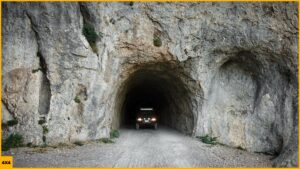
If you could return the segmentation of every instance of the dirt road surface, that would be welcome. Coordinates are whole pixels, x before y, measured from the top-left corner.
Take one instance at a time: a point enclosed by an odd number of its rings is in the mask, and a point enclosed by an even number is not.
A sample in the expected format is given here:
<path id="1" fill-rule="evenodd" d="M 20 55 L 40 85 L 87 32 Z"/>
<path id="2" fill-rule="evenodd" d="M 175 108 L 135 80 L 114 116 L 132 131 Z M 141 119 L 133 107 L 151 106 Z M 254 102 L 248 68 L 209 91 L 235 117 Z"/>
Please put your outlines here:
<path id="1" fill-rule="evenodd" d="M 14 167 L 272 167 L 270 159 L 273 157 L 267 155 L 251 153 L 241 150 L 218 145 L 208 145 L 201 142 L 198 139 L 183 135 L 175 130 L 165 127 L 161 127 L 157 130 L 147 129 L 136 130 L 127 128 L 120 130 L 120 137 L 115 139 L 115 143 L 110 144 L 98 143 L 95 142 L 86 144 L 82 146 L 77 146 L 70 148 L 46 148 L 42 149 L 32 148 L 17 148 L 4 153 L 4 155 L 12 154 L 14 157 Z"/>

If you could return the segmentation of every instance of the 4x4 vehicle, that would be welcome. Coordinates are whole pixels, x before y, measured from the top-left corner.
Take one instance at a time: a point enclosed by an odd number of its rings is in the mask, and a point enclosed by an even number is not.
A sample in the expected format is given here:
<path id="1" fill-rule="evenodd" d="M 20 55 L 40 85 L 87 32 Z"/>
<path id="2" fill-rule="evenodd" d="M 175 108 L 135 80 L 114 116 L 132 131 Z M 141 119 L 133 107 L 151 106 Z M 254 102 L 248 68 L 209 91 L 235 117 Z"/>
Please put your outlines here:
<path id="1" fill-rule="evenodd" d="M 140 108 L 140 109 L 137 116 L 136 121 L 136 127 L 137 131 L 140 127 L 140 126 L 149 125 L 153 126 L 156 131 L 158 123 L 157 117 L 153 109 L 154 108 Z"/>

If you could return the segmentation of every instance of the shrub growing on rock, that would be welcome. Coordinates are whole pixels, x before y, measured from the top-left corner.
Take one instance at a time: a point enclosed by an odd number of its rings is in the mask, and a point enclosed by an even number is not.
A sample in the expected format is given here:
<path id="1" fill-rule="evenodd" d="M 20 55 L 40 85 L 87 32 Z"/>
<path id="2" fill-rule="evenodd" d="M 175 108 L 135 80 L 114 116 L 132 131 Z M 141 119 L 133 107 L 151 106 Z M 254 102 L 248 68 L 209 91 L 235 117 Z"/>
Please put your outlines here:
<path id="1" fill-rule="evenodd" d="M 203 143 L 208 144 L 214 145 L 217 144 L 217 137 L 211 137 L 208 135 L 204 135 L 206 136 L 196 136 L 196 138 L 199 138 Z"/>
<path id="2" fill-rule="evenodd" d="M 117 130 L 112 130 L 110 133 L 110 138 L 118 138 L 120 135 L 119 131 Z"/>
<path id="3" fill-rule="evenodd" d="M 16 119 L 11 120 L 7 121 L 6 125 L 7 123 L 7 126 L 13 126 L 18 124 L 18 120 Z"/>
<path id="4" fill-rule="evenodd" d="M 76 103 L 80 103 L 81 101 L 79 97 L 77 95 L 74 99 L 74 100 Z"/>
<path id="5" fill-rule="evenodd" d="M 162 42 L 160 38 L 161 37 L 155 36 L 154 37 L 153 42 L 154 46 L 158 47 L 162 46 Z"/>
<path id="6" fill-rule="evenodd" d="M 49 131 L 47 127 L 45 126 L 43 126 L 43 134 L 47 134 Z"/>
<path id="7" fill-rule="evenodd" d="M 42 119 L 38 121 L 38 124 L 41 125 L 45 123 L 46 123 L 45 119 Z"/>
<path id="8" fill-rule="evenodd" d="M 98 39 L 99 38 L 97 33 L 96 33 L 94 28 L 92 24 L 88 22 L 85 22 L 83 26 L 83 30 L 82 32 L 83 34 L 86 38 L 89 43 L 96 43 L 96 42 Z"/>
<path id="9" fill-rule="evenodd" d="M 97 53 L 97 50 L 96 43 L 99 38 L 99 36 L 96 32 L 94 27 L 91 23 L 87 22 L 84 22 L 83 28 L 82 32 L 84 36 L 85 36 L 91 47 L 94 52 Z"/>
<path id="10" fill-rule="evenodd" d="M 11 148 L 14 148 L 23 146 L 23 136 L 17 133 L 15 133 L 11 134 L 8 138 L 7 137 L 4 141 L 2 145 L 2 151 L 7 151 Z"/>

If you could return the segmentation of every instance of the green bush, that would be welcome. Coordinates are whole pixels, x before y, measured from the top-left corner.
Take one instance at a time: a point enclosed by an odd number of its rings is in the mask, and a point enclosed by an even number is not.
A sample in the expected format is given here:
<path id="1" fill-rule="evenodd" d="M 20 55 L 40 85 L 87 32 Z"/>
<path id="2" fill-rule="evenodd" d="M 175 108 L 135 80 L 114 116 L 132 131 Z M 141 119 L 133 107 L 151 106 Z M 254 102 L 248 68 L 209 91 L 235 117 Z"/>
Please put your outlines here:
<path id="1" fill-rule="evenodd" d="M 162 42 L 160 38 L 161 37 L 155 36 L 154 37 L 153 42 L 154 46 L 158 47 L 162 46 Z"/>
<path id="2" fill-rule="evenodd" d="M 47 134 L 49 131 L 47 127 L 45 126 L 43 126 L 43 134 Z"/>
<path id="3" fill-rule="evenodd" d="M 95 31 L 94 26 L 90 23 L 88 22 L 84 22 L 83 28 L 83 32 L 82 32 L 84 36 L 85 36 L 89 43 L 96 43 L 96 41 L 97 41 L 99 37 L 97 33 Z"/>
<path id="4" fill-rule="evenodd" d="M 96 43 L 100 37 L 95 31 L 95 30 L 94 26 L 90 23 L 86 21 L 84 23 L 82 32 L 83 34 L 86 38 L 94 52 L 97 52 Z"/>
<path id="5" fill-rule="evenodd" d="M 81 101 L 79 97 L 80 96 L 76 96 L 74 99 L 74 100 L 76 103 L 80 103 Z"/>
<path id="6" fill-rule="evenodd" d="M 15 135 L 14 133 L 12 134 L 7 138 L 4 141 L 2 145 L 2 151 L 7 151 L 11 148 L 19 147 L 23 146 L 23 136 L 17 133 Z"/>
<path id="7" fill-rule="evenodd" d="M 16 119 L 12 119 L 14 120 L 10 120 L 6 122 L 7 126 L 13 126 L 18 124 L 18 120 Z"/>
<path id="8" fill-rule="evenodd" d="M 208 144 L 214 145 L 218 143 L 217 141 L 217 137 L 211 137 L 208 135 L 204 135 L 206 136 L 196 136 L 196 138 L 200 139 L 203 143 Z"/>
<path id="9" fill-rule="evenodd" d="M 120 134 L 118 130 L 112 130 L 110 133 L 110 138 L 119 138 Z"/>
<path id="10" fill-rule="evenodd" d="M 38 124 L 41 125 L 45 123 L 46 123 L 45 119 L 42 119 L 38 121 Z"/>

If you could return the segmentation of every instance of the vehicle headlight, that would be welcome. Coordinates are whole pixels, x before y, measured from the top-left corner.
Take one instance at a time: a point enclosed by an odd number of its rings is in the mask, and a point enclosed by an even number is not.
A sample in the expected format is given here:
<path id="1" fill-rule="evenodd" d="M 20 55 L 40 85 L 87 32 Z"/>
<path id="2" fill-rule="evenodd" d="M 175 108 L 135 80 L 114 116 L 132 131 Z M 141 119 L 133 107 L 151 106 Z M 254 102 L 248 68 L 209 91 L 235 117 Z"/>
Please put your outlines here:
<path id="1" fill-rule="evenodd" d="M 137 121 L 142 121 L 142 118 L 137 118 Z"/>
<path id="2" fill-rule="evenodd" d="M 156 118 L 151 118 L 151 121 L 156 121 Z"/>

